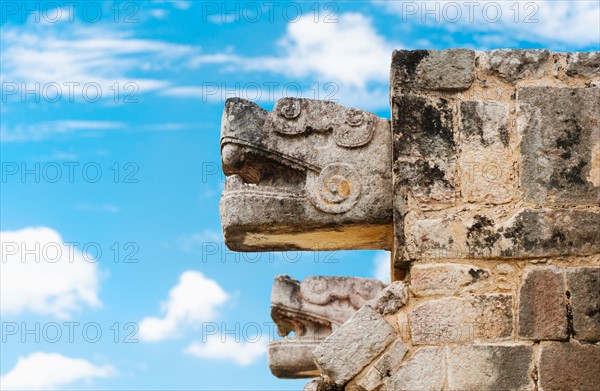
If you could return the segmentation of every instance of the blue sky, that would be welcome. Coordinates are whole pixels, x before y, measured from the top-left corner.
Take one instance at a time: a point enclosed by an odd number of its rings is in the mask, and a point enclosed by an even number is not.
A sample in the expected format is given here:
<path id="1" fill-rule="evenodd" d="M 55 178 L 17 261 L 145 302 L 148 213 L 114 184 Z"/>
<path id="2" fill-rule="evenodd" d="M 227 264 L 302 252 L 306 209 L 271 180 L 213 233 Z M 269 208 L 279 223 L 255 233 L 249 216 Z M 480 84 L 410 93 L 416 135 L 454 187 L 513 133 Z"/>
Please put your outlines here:
<path id="1" fill-rule="evenodd" d="M 270 375 L 265 356 L 266 346 L 273 333 L 269 312 L 270 289 L 274 276 L 285 273 L 299 279 L 309 275 L 342 275 L 386 278 L 387 253 L 371 251 L 320 253 L 269 253 L 250 255 L 230 253 L 223 245 L 217 206 L 224 179 L 220 172 L 219 147 L 220 120 L 225 99 L 234 95 L 254 100 L 269 110 L 282 96 L 330 99 L 389 118 L 387 91 L 389 61 L 393 48 L 436 49 L 463 47 L 484 50 L 503 47 L 544 48 L 559 51 L 600 50 L 600 9 L 597 1 L 502 2 L 322 2 L 78 1 L 1 1 L 1 94 L 0 148 L 2 164 L 0 222 L 2 244 L 1 283 L 2 346 L 0 361 L 0 383 L 4 389 L 59 389 L 300 390 L 306 381 L 279 380 Z"/>

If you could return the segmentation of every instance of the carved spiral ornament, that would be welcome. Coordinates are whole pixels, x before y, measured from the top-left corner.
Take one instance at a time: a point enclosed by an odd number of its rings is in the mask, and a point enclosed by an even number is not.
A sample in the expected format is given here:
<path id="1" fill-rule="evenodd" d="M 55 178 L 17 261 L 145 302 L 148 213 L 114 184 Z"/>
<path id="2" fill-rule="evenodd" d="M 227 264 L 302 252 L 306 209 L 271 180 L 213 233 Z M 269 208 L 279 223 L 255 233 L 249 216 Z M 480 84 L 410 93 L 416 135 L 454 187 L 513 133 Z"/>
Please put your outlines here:
<path id="1" fill-rule="evenodd" d="M 349 211 L 354 205 L 360 196 L 361 188 L 359 175 L 351 164 L 334 163 L 327 166 L 317 175 L 313 173 L 309 174 L 307 180 L 307 193 L 310 200 L 315 207 L 325 212 L 337 214 Z"/>

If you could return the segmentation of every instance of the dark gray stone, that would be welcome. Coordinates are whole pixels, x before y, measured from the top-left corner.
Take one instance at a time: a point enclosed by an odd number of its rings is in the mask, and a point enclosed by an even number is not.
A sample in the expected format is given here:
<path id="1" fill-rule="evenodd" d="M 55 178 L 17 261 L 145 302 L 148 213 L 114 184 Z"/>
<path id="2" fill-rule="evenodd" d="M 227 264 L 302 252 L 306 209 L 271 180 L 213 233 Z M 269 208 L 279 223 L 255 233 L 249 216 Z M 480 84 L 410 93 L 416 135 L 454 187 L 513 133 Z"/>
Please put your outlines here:
<path id="1" fill-rule="evenodd" d="M 549 57 L 549 50 L 541 49 L 498 49 L 490 51 L 485 54 L 486 58 L 483 65 L 484 69 L 491 73 L 499 75 L 508 81 L 512 82 L 526 78 L 536 78 L 544 75 Z"/>
<path id="2" fill-rule="evenodd" d="M 600 341 L 600 267 L 583 267 L 577 268 L 567 269 L 567 283 L 570 296 L 574 337 L 579 340 L 593 342 Z"/>
<path id="3" fill-rule="evenodd" d="M 600 144 L 600 88 L 590 88 L 524 87 L 518 90 L 518 130 L 522 135 L 521 151 L 523 176 L 521 182 L 527 201 L 549 204 L 567 204 L 600 203 L 600 169 L 599 164 Z"/>
<path id="4" fill-rule="evenodd" d="M 393 97 L 397 96 L 401 93 L 416 90 L 429 90 L 458 91 L 468 89 L 471 85 L 475 78 L 475 52 L 467 49 L 449 49 L 445 50 L 395 50 L 392 55 L 391 78 L 391 93 Z"/>
<path id="5" fill-rule="evenodd" d="M 566 343 L 552 343 L 542 346 L 540 358 L 538 365 L 539 389 L 545 391 L 562 391 L 566 390 L 589 391 L 598 391 L 600 388 L 600 346 L 594 345 L 580 345 L 576 343 Z"/>
<path id="6" fill-rule="evenodd" d="M 534 390 L 534 385 L 530 373 L 533 369 L 532 346 L 522 345 L 494 346 L 490 345 L 477 346 L 472 345 L 448 347 L 448 386 L 450 390 Z"/>
<path id="7" fill-rule="evenodd" d="M 519 296 L 519 337 L 536 340 L 563 340 L 568 337 L 567 318 L 567 305 L 562 270 L 558 269 L 538 268 L 530 268 L 526 272 Z"/>
<path id="8" fill-rule="evenodd" d="M 414 197 L 422 209 L 439 209 L 453 205 L 455 197 L 455 183 L 454 174 L 456 163 L 456 147 L 454 139 L 453 116 L 453 108 L 446 99 L 439 99 L 434 103 L 430 103 L 423 97 L 411 95 L 403 95 L 392 99 L 392 113 L 394 188 L 397 196 L 408 192 Z"/>

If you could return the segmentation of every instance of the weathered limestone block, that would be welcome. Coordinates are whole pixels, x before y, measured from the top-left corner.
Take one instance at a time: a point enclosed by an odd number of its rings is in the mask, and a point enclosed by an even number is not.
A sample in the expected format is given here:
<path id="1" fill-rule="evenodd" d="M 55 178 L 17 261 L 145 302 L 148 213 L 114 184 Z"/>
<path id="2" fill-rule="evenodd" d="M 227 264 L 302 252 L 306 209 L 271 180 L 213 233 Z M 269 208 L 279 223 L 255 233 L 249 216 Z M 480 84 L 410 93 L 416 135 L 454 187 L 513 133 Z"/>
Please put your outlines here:
<path id="1" fill-rule="evenodd" d="M 463 292 L 474 290 L 491 282 L 490 278 L 491 274 L 489 270 L 478 268 L 472 265 L 456 264 L 416 264 L 411 267 L 410 276 L 411 291 L 417 296 L 442 295 L 452 295 Z"/>
<path id="2" fill-rule="evenodd" d="M 565 71 L 568 76 L 581 76 L 591 78 L 600 76 L 600 52 L 596 51 L 597 52 L 581 52 L 567 53 Z"/>
<path id="3" fill-rule="evenodd" d="M 412 260 L 424 259 L 497 258 L 518 258 L 545 257 L 569 255 L 588 255 L 600 252 L 600 213 L 587 210 L 559 209 L 532 209 L 527 208 L 518 210 L 511 215 L 500 218 L 489 215 L 465 212 L 458 214 L 448 214 L 441 218 L 422 219 L 415 222 L 407 233 L 409 242 L 406 248 Z"/>
<path id="4" fill-rule="evenodd" d="M 542 49 L 530 49 L 526 50 L 512 49 L 496 49 L 483 54 L 483 69 L 491 73 L 499 75 L 508 81 L 513 82 L 523 79 L 535 79 L 544 76 L 549 56 L 548 50 Z"/>
<path id="5" fill-rule="evenodd" d="M 513 323 L 512 296 L 503 294 L 483 294 L 461 297 L 453 297 L 431 300 L 418 305 L 410 310 L 409 318 L 413 345 L 464 343 L 476 341 L 488 342 L 506 340 L 511 338 L 513 334 Z"/>
<path id="6" fill-rule="evenodd" d="M 600 380 L 600 346 L 594 345 L 580 345 L 576 343 L 549 343 L 542 346 L 538 365 L 539 391 L 562 391 L 566 390 L 589 391 L 597 391 L 600 387 L 599 378 Z"/>
<path id="7" fill-rule="evenodd" d="M 350 318 L 361 307 L 369 301 L 375 299 L 384 286 L 379 280 L 350 277 L 311 276 L 300 282 L 284 274 L 275 278 L 271 298 L 271 316 L 277 327 L 277 333 L 284 338 L 294 331 L 294 336 L 283 340 L 273 341 L 269 344 L 268 355 L 269 366 L 274 375 L 281 378 L 297 378 L 317 376 L 318 371 L 313 359 L 312 352 L 328 336 Z"/>
<path id="8" fill-rule="evenodd" d="M 510 139 L 509 132 L 509 108 L 507 104 L 493 101 L 470 101 L 460 103 L 461 124 L 460 131 L 460 164 L 461 174 L 460 178 L 462 198 L 464 202 L 495 204 L 507 203 L 513 198 L 515 174 L 509 146 Z"/>
<path id="9" fill-rule="evenodd" d="M 526 87 L 518 89 L 518 105 L 519 111 L 518 130 L 522 135 L 521 149 L 523 172 L 521 183 L 525 191 L 525 200 L 543 203 L 571 204 L 600 203 L 600 88 L 566 88 L 544 87 Z"/>
<path id="10" fill-rule="evenodd" d="M 440 99 L 433 103 L 429 102 L 423 97 L 412 95 L 403 95 L 392 98 L 392 118 L 394 161 L 393 165 L 394 173 L 394 191 L 397 196 L 408 193 L 413 196 L 422 210 L 433 210 L 440 209 L 453 205 L 455 200 L 455 182 L 454 173 L 456 165 L 456 146 L 454 140 L 453 109 L 445 99 Z"/>
<path id="11" fill-rule="evenodd" d="M 358 385 L 367 391 L 371 391 L 375 390 L 382 385 L 385 379 L 399 367 L 408 350 L 405 344 L 398 340 L 393 343 L 367 371 L 363 377 L 357 381 Z"/>
<path id="12" fill-rule="evenodd" d="M 525 273 L 519 295 L 519 336 L 526 339 L 539 340 L 565 340 L 568 336 L 566 290 L 562 269 L 550 268 L 535 268 L 531 267 Z"/>
<path id="13" fill-rule="evenodd" d="M 448 347 L 448 389 L 453 390 L 534 390 L 535 386 L 530 375 L 533 371 L 534 363 L 532 356 L 532 347 L 525 345 L 505 345 L 501 346 L 485 345 L 465 345 L 465 346 Z"/>
<path id="14" fill-rule="evenodd" d="M 439 390 L 443 389 L 446 373 L 446 360 L 444 348 L 440 347 L 425 347 L 419 349 L 409 358 L 407 362 L 403 365 L 385 381 L 386 390 L 390 391 Z"/>
<path id="15" fill-rule="evenodd" d="M 366 304 L 335 332 L 327 338 L 314 350 L 313 355 L 318 368 L 321 372 L 329 377 L 338 385 L 344 385 L 359 373 L 374 359 L 385 350 L 387 346 L 393 342 L 397 336 L 395 329 L 376 311 Z"/>
<path id="16" fill-rule="evenodd" d="M 391 137 L 389 121 L 362 110 L 345 108 L 333 102 L 291 98 L 283 98 L 276 103 L 273 112 L 267 112 L 252 102 L 237 98 L 227 99 L 222 121 L 221 140 L 222 167 L 227 178 L 220 204 L 221 218 L 226 245 L 234 251 L 264 251 L 298 249 L 317 250 L 348 249 L 390 249 L 392 242 L 392 214 Z"/>
<path id="17" fill-rule="evenodd" d="M 571 305 L 573 321 L 573 327 L 574 337 L 581 341 L 586 341 L 595 342 L 600 341 L 600 267 L 583 268 L 570 268 L 567 272 L 567 282 Z"/>
<path id="18" fill-rule="evenodd" d="M 394 281 L 381 291 L 375 300 L 373 300 L 370 304 L 373 308 L 383 315 L 386 315 L 396 313 L 401 308 L 405 306 L 409 299 L 407 285 L 402 281 Z"/>
<path id="19" fill-rule="evenodd" d="M 475 78 L 475 52 L 467 49 L 450 49 L 442 51 L 434 50 L 395 50 L 392 55 L 391 76 L 391 96 L 397 96 L 405 91 L 416 90 L 463 90 L 470 87 Z"/>

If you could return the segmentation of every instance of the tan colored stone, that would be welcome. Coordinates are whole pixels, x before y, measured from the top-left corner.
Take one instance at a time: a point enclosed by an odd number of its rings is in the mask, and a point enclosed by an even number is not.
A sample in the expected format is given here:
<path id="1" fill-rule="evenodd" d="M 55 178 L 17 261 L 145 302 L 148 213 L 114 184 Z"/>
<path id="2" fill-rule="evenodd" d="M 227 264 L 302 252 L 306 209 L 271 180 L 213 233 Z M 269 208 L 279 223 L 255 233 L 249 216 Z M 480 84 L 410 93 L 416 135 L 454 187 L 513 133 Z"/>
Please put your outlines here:
<path id="1" fill-rule="evenodd" d="M 489 283 L 491 274 L 488 270 L 479 268 L 471 265 L 455 264 L 427 264 L 421 265 L 417 264 L 411 267 L 411 290 L 416 296 L 439 295 L 453 295 L 462 292 L 475 290 Z"/>
<path id="2" fill-rule="evenodd" d="M 418 305 L 411 309 L 409 317 L 413 344 L 417 345 L 426 344 L 442 344 L 461 343 L 477 341 L 499 341 L 511 338 L 513 330 L 512 296 L 503 294 L 490 294 L 488 295 L 472 295 L 460 298 L 454 297 L 431 300 Z"/>
<path id="3" fill-rule="evenodd" d="M 392 391 L 438 390 L 442 390 L 446 374 L 446 362 L 444 349 L 440 347 L 425 347 L 419 349 L 394 373 L 385 381 L 386 390 Z"/>

